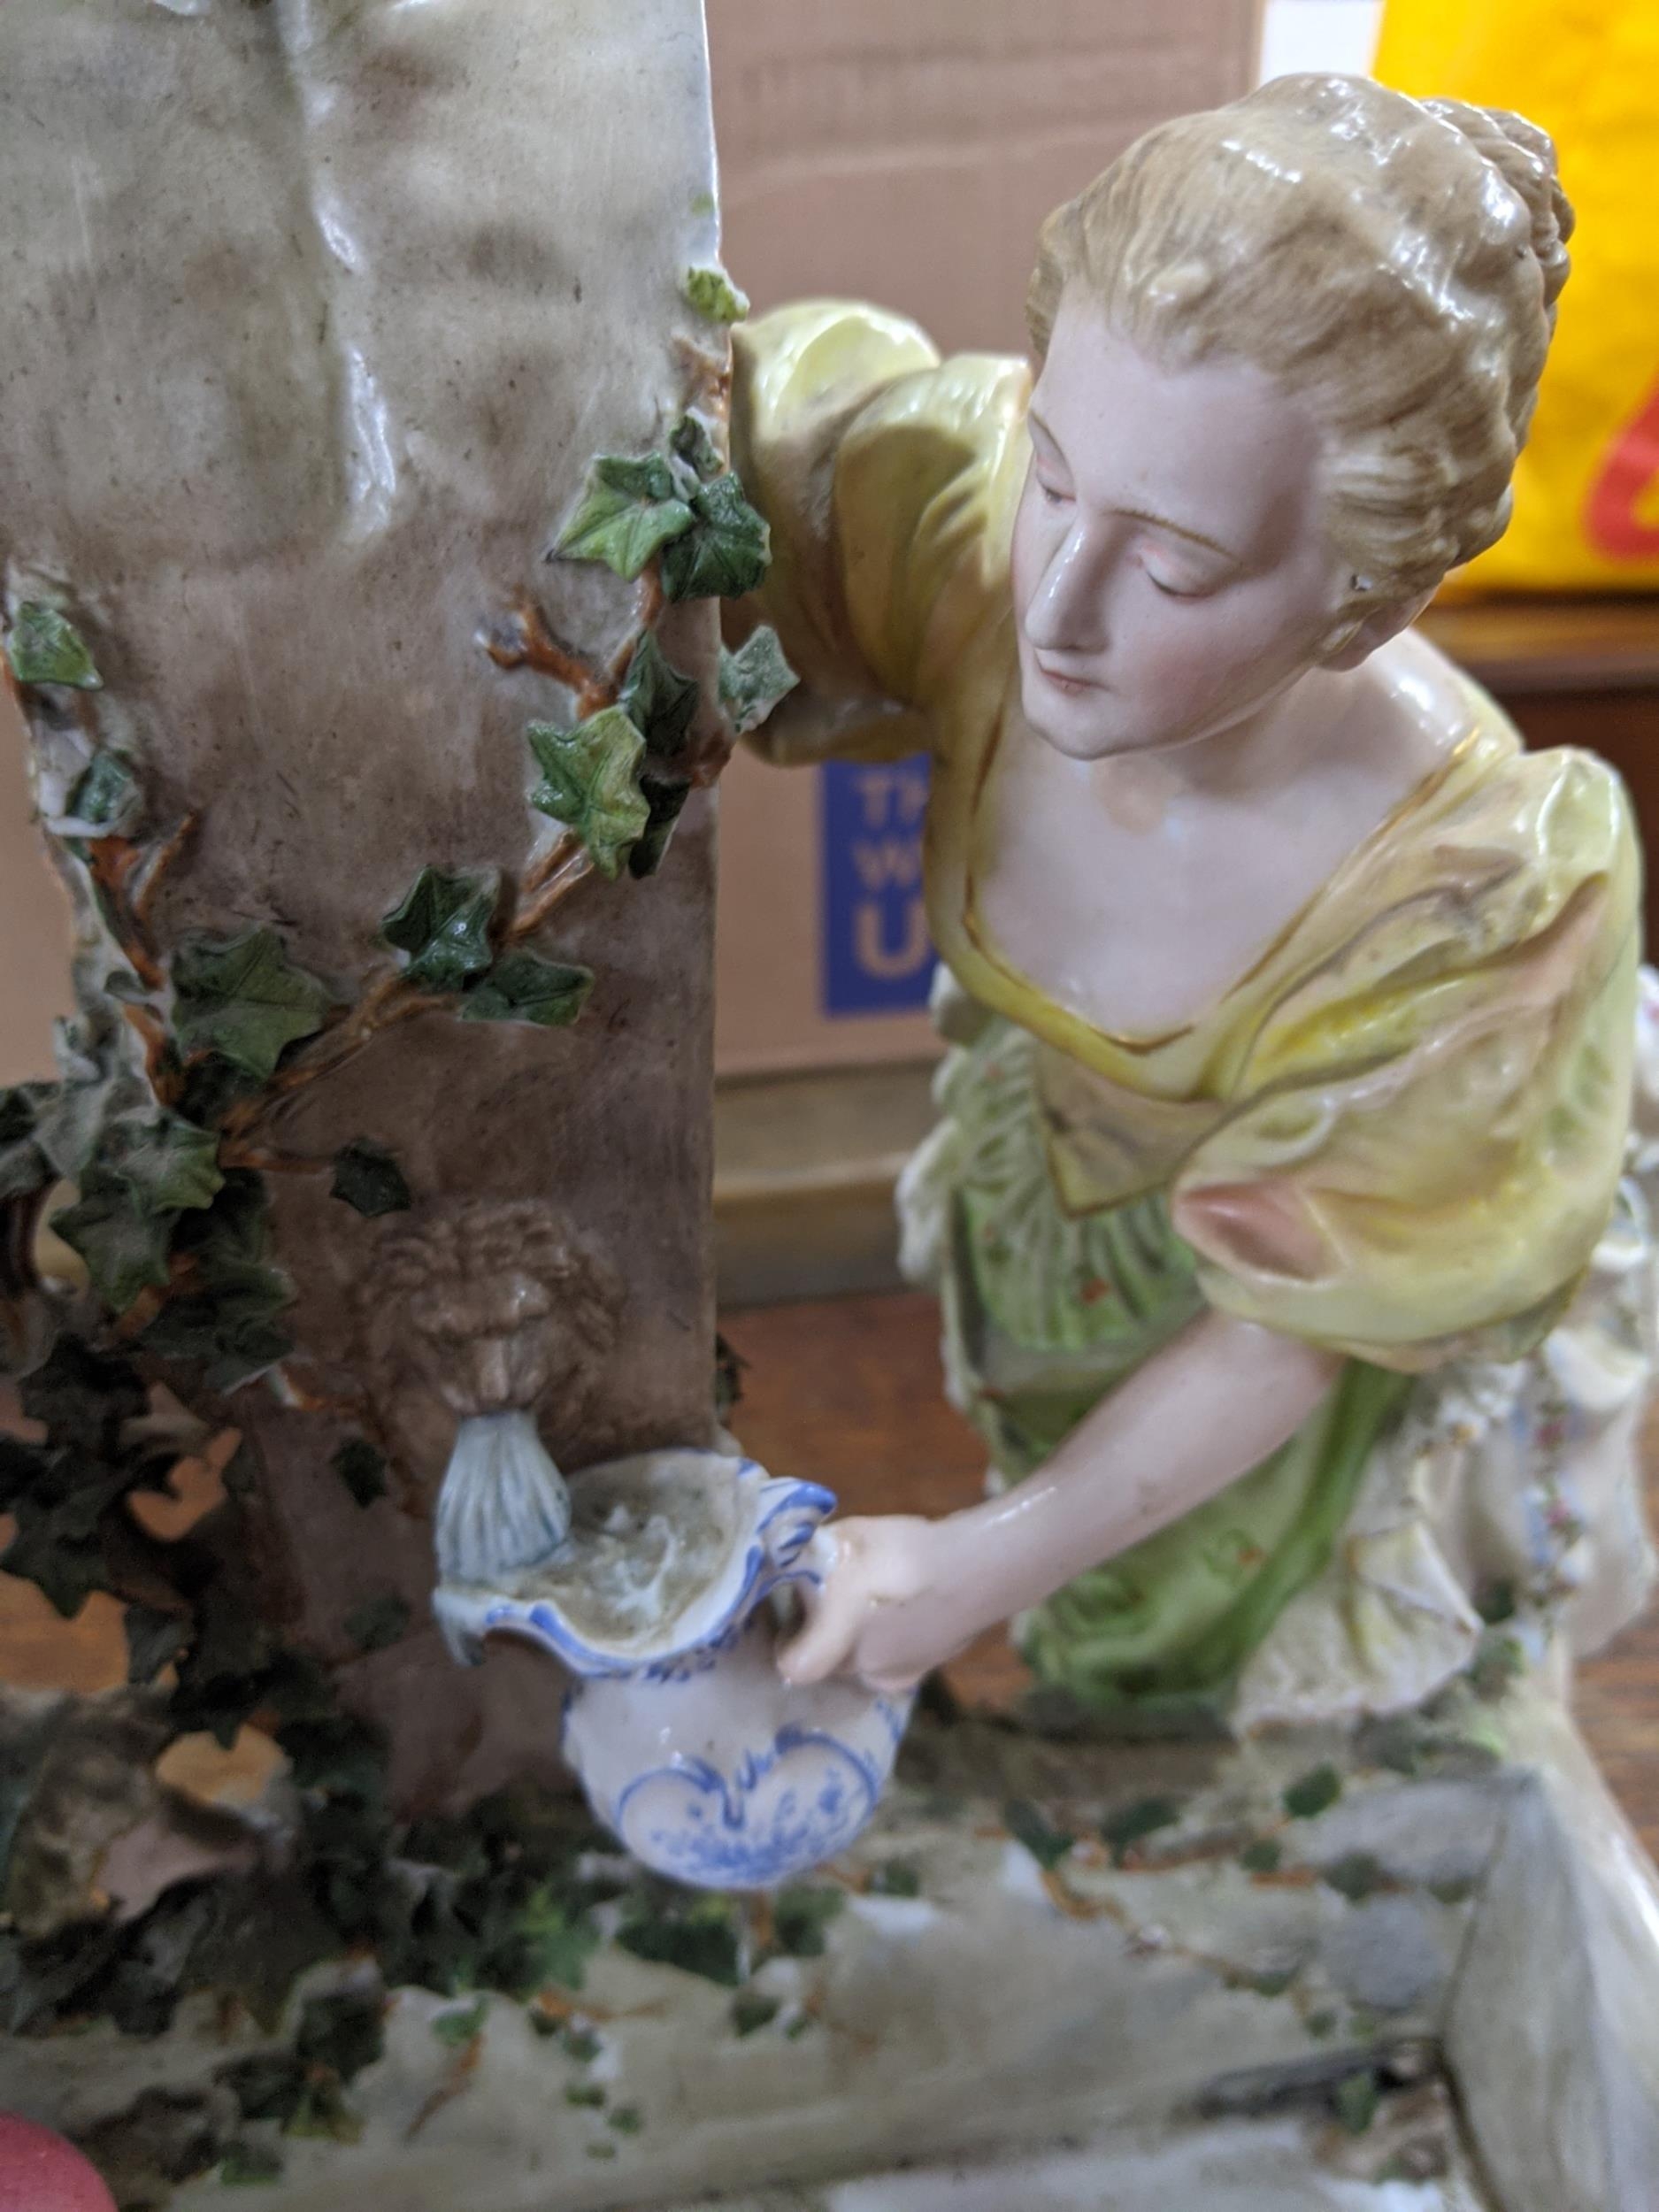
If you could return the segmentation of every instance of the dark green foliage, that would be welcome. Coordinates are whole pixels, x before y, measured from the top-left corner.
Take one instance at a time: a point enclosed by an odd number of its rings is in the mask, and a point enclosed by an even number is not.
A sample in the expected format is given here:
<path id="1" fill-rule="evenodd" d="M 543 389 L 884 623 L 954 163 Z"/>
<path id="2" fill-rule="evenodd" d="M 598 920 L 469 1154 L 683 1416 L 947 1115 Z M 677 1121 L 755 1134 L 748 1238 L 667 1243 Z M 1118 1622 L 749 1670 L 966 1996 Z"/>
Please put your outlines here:
<path id="1" fill-rule="evenodd" d="M 699 480 L 706 481 L 722 472 L 725 465 L 715 442 L 710 426 L 697 413 L 688 412 L 679 419 L 670 434 L 671 452 L 691 469 Z"/>
<path id="2" fill-rule="evenodd" d="M 503 953 L 487 974 L 472 986 L 460 1002 L 460 1018 L 466 1020 L 527 1022 L 543 1027 L 568 1026 L 579 1018 L 594 984 L 593 972 L 582 966 L 546 961 L 527 951 Z"/>
<path id="3" fill-rule="evenodd" d="M 700 686 L 669 663 L 652 632 L 646 631 L 634 649 L 617 702 L 641 736 L 647 754 L 658 762 L 670 763 L 680 757 L 697 710 Z"/>
<path id="4" fill-rule="evenodd" d="M 923 1891 L 919 1867 L 913 1860 L 895 1858 L 886 1862 L 872 1873 L 869 1885 L 870 1894 L 908 1899 L 918 1898 Z"/>
<path id="5" fill-rule="evenodd" d="M 1282 1846 L 1271 1839 L 1262 1839 L 1251 1842 L 1242 1849 L 1240 1855 L 1240 1864 L 1248 1872 L 1257 1875 L 1270 1875 L 1279 1870 L 1283 1858 Z"/>
<path id="6" fill-rule="evenodd" d="M 660 1884 L 649 1883 L 629 1898 L 616 1939 L 621 1947 L 650 1962 L 670 1965 L 723 1986 L 736 1988 L 741 1980 L 741 1948 L 736 1909 L 730 1899 L 719 1894 L 678 1892 Z"/>
<path id="7" fill-rule="evenodd" d="M 816 1958 L 825 1955 L 828 1925 L 845 1909 L 846 1893 L 839 1889 L 790 1886 L 778 1893 L 772 1905 L 773 1950 L 785 1955 L 799 1958 Z"/>
<path id="8" fill-rule="evenodd" d="M 1380 1863 L 1371 1854 L 1356 1851 L 1321 1869 L 1321 1878 L 1325 1884 L 1352 1902 L 1358 1902 L 1387 1885 L 1387 1876 Z"/>
<path id="9" fill-rule="evenodd" d="M 1135 1801 L 1110 1816 L 1102 1826 L 1102 1834 L 1110 1851 L 1114 1863 L 1121 1868 L 1134 1847 L 1156 1832 L 1179 1823 L 1182 1809 L 1175 1801 L 1159 1796 Z"/>
<path id="10" fill-rule="evenodd" d="M 358 1605 L 345 1621 L 346 1634 L 357 1649 L 365 1654 L 386 1648 L 401 1640 L 408 1631 L 411 1611 L 405 1599 L 395 1593 L 388 1593 Z"/>
<path id="11" fill-rule="evenodd" d="M 58 610 L 43 602 L 25 602 L 19 605 L 6 634 L 6 653 L 13 675 L 23 685 L 59 685 L 85 689 L 100 688 L 102 681 L 87 645 L 75 628 Z"/>
<path id="12" fill-rule="evenodd" d="M 491 930 L 500 895 L 500 874 L 494 869 L 449 871 L 429 865 L 422 868 L 401 903 L 382 919 L 381 933 L 388 942 L 407 956 L 407 978 L 438 992 L 459 990 L 470 977 L 482 972 L 492 961 Z"/>
<path id="13" fill-rule="evenodd" d="M 330 1464 L 360 1508 L 365 1508 L 387 1494 L 385 1455 L 367 1440 L 360 1436 L 347 1439 L 332 1455 Z"/>
<path id="14" fill-rule="evenodd" d="M 1366 2133 L 1375 2119 L 1380 2101 L 1379 2085 L 1374 2074 L 1368 2070 L 1349 2075 L 1339 2084 L 1333 2093 L 1333 2105 L 1337 2118 L 1347 2133 L 1356 2137 Z"/>
<path id="15" fill-rule="evenodd" d="M 629 873 L 638 880 L 654 874 L 660 866 L 691 789 L 689 780 L 644 775 L 640 780 L 640 789 L 649 810 L 646 826 L 629 855 Z"/>
<path id="16" fill-rule="evenodd" d="M 292 961 L 278 932 L 260 926 L 224 939 L 198 936 L 187 941 L 173 956 L 171 972 L 174 990 L 173 1030 L 180 1048 L 188 1056 L 204 1051 L 217 1054 L 261 1083 L 270 1079 L 286 1047 L 320 1030 L 333 1002 L 326 987 Z"/>
<path id="17" fill-rule="evenodd" d="M 451 2048 L 462 2048 L 472 2042 L 484 2028 L 488 2010 L 488 2001 L 481 1996 L 469 2007 L 439 2014 L 431 2022 L 432 2032 L 437 2039 Z"/>
<path id="18" fill-rule="evenodd" d="M 331 1195 L 347 1203 L 362 1216 L 371 1218 L 411 1209 L 413 1194 L 396 1157 L 388 1148 L 368 1137 L 360 1137 L 342 1147 L 334 1158 Z"/>
<path id="19" fill-rule="evenodd" d="M 771 2024 L 776 2018 L 782 2008 L 782 1999 L 757 1990 L 742 1988 L 732 2000 L 731 2020 L 738 2038 L 745 2038 Z"/>
<path id="20" fill-rule="evenodd" d="M 1046 1872 L 1054 1870 L 1074 1847 L 1076 1838 L 1053 1828 L 1037 1807 L 1026 1800 L 1014 1800 L 1003 1805 L 1002 1821 L 1010 1834 L 1026 1849 Z"/>
<path id="21" fill-rule="evenodd" d="M 292 1286 L 269 1260 L 269 1202 L 261 1177 L 245 1171 L 231 1171 L 210 1208 L 179 1218 L 173 1235 L 173 1256 L 188 1263 L 179 1285 L 142 1334 L 143 1348 L 161 1358 L 198 1368 L 208 1388 L 227 1393 L 281 1360 L 292 1348 L 292 1339 L 277 1320 L 293 1302 Z"/>
<path id="22" fill-rule="evenodd" d="M 1325 1763 L 1310 1770 L 1285 1790 L 1282 1801 L 1286 1811 L 1292 1818 L 1313 1818 L 1328 1809 L 1340 1799 L 1343 1788 L 1341 1775 L 1333 1764 Z"/>
<path id="23" fill-rule="evenodd" d="M 691 497 L 692 526 L 669 542 L 662 557 L 662 579 L 667 596 L 677 601 L 700 597 L 740 597 L 758 588 L 770 565 L 770 534 L 766 522 L 749 503 L 738 478 L 729 472 L 701 486 Z"/>
<path id="24" fill-rule="evenodd" d="M 131 1604 L 124 1611 L 124 1627 L 128 1654 L 128 1683 L 136 1686 L 148 1685 L 166 1664 L 175 1658 L 189 1635 L 191 1624 L 186 1613 L 167 1611 Z"/>
<path id="25" fill-rule="evenodd" d="M 51 1165 L 35 1139 L 41 1107 L 50 1096 L 56 1087 L 42 1084 L 27 1084 L 0 1089 L 0 1201 L 27 1195 L 44 1187 L 51 1178 Z"/>

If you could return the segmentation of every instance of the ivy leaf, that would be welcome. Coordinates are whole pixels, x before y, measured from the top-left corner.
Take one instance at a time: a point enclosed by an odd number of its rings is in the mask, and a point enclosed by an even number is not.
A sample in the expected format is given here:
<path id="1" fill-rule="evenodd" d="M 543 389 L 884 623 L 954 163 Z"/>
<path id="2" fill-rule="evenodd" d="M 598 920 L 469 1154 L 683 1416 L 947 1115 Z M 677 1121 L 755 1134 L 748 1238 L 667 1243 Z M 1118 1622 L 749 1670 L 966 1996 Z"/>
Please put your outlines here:
<path id="1" fill-rule="evenodd" d="M 683 294 L 697 312 L 710 321 L 728 325 L 743 320 L 749 313 L 750 303 L 747 296 L 733 286 L 724 270 L 713 265 L 695 265 L 687 270 L 682 284 Z"/>
<path id="2" fill-rule="evenodd" d="M 1002 1809 L 1002 1824 L 1011 1837 L 1024 1847 L 1044 1871 L 1052 1871 L 1074 1848 L 1075 1838 L 1054 1828 L 1036 1806 L 1025 1799 L 1008 1801 Z"/>
<path id="3" fill-rule="evenodd" d="M 782 2008 L 782 1998 L 759 1991 L 744 1989 L 733 1999 L 730 2016 L 735 2033 L 739 2039 L 745 2039 L 772 2024 Z"/>
<path id="4" fill-rule="evenodd" d="M 158 1356 L 201 1366 L 209 1387 L 227 1393 L 275 1364 L 293 1349 L 291 1339 L 275 1320 L 294 1301 L 287 1279 L 269 1263 L 268 1202 L 259 1176 L 238 1170 L 228 1174 L 211 1209 L 180 1217 L 173 1238 L 174 1253 L 188 1258 L 188 1289 L 176 1290 L 142 1334 L 144 1348 Z"/>
<path id="5" fill-rule="evenodd" d="M 218 1140 L 212 1133 L 164 1109 L 151 1115 L 125 1114 L 114 1118 L 104 1130 L 97 1154 L 98 1171 L 125 1183 L 139 1203 L 157 1212 L 175 1212 L 208 1208 L 226 1179 L 218 1165 Z"/>
<path id="6" fill-rule="evenodd" d="M 385 941 L 408 956 L 407 976 L 440 991 L 458 990 L 469 977 L 488 967 L 492 956 L 489 934 L 499 897 L 500 877 L 497 870 L 448 871 L 429 864 L 422 869 L 400 904 L 382 919 L 381 929 Z"/>
<path id="7" fill-rule="evenodd" d="M 366 1439 L 359 1436 L 347 1439 L 331 1456 L 330 1465 L 360 1508 L 365 1508 L 387 1494 L 385 1455 Z"/>
<path id="8" fill-rule="evenodd" d="M 638 879 L 656 873 L 665 854 L 675 826 L 691 791 L 688 780 L 659 778 L 647 775 L 641 778 L 641 789 L 649 808 L 647 826 L 629 855 L 630 875 Z"/>
<path id="9" fill-rule="evenodd" d="M 550 1885 L 541 1885 L 534 1890 L 519 1913 L 518 1932 L 526 1947 L 525 1985 L 536 1989 L 550 1983 L 574 1993 L 584 1986 L 587 1965 L 602 1942 L 601 1930 L 590 1916 L 558 1895 Z"/>
<path id="10" fill-rule="evenodd" d="M 636 459 L 621 457 L 603 457 L 594 465 L 582 500 L 557 541 L 554 554 L 566 558 L 603 563 L 625 580 L 634 581 L 662 548 L 693 526 L 695 518 L 663 456 L 653 454 Z"/>
<path id="11" fill-rule="evenodd" d="M 641 733 L 622 708 L 613 705 L 566 732 L 545 723 L 531 723 L 526 734 L 543 775 L 530 796 L 533 806 L 559 821 L 581 839 L 601 874 L 615 879 L 627 851 L 647 826 L 650 811 L 635 779 L 645 749 Z"/>
<path id="12" fill-rule="evenodd" d="M 764 721 L 781 699 L 799 683 L 799 678 L 787 663 L 774 630 L 763 624 L 736 652 L 721 651 L 719 667 L 719 696 L 735 731 L 741 735 L 750 732 Z"/>
<path id="13" fill-rule="evenodd" d="M 130 764 L 120 755 L 108 749 L 99 749 L 76 783 L 68 801 L 67 813 L 73 819 L 106 832 L 113 832 L 127 824 L 135 811 L 141 794 L 138 780 Z"/>
<path id="14" fill-rule="evenodd" d="M 1122 1866 L 1131 1850 L 1151 1835 L 1180 1821 L 1181 1809 L 1176 1801 L 1167 1798 L 1151 1797 L 1135 1801 L 1110 1816 L 1103 1824 L 1102 1832 L 1116 1865 Z"/>
<path id="15" fill-rule="evenodd" d="M 1342 1793 L 1342 1779 L 1338 1769 L 1327 1763 L 1309 1771 L 1284 1791 L 1282 1801 L 1286 1812 L 1292 1818 L 1314 1818 L 1336 1803 Z"/>
<path id="16" fill-rule="evenodd" d="M 79 1202 L 51 1216 L 50 1225 L 56 1233 L 85 1261 L 95 1293 L 113 1315 L 125 1314 L 146 1287 L 165 1288 L 169 1281 L 168 1253 L 174 1215 L 156 1212 L 137 1198 L 126 1182 L 96 1169 L 86 1176 Z"/>
<path id="17" fill-rule="evenodd" d="M 347 1143 L 334 1156 L 331 1195 L 349 1204 L 363 1217 L 371 1218 L 411 1209 L 413 1198 L 408 1183 L 392 1151 L 371 1139 L 364 1136 Z"/>
<path id="18" fill-rule="evenodd" d="M 42 1187 L 51 1179 L 50 1164 L 35 1139 L 41 1100 L 50 1095 L 55 1087 L 44 1084 L 27 1084 L 0 1089 L 0 1200 L 27 1195 Z"/>
<path id="19" fill-rule="evenodd" d="M 386 1593 L 358 1606 L 345 1618 L 345 1633 L 359 1652 L 366 1654 L 386 1648 L 401 1640 L 408 1629 L 411 1611 L 404 1598 L 395 1593 Z"/>
<path id="20" fill-rule="evenodd" d="M 1321 1870 L 1321 1879 L 1349 1902 L 1359 1903 L 1387 1884 L 1386 1871 L 1373 1855 L 1361 1851 L 1349 1853 Z"/>
<path id="21" fill-rule="evenodd" d="M 666 659 L 654 634 L 647 630 L 634 649 L 617 703 L 640 733 L 648 753 L 659 761 L 672 762 L 681 753 L 697 708 L 701 690 L 696 681 L 678 670 Z"/>
<path id="22" fill-rule="evenodd" d="M 11 625 L 6 641 L 7 657 L 16 680 L 24 685 L 54 684 L 85 689 L 99 689 L 103 685 L 88 647 L 74 627 L 57 609 L 42 602 L 26 602 L 19 605 Z"/>
<path id="23" fill-rule="evenodd" d="M 692 469 L 700 481 L 707 481 L 723 472 L 725 465 L 707 422 L 700 414 L 689 411 L 680 417 L 670 434 L 670 447 L 672 453 Z"/>
<path id="24" fill-rule="evenodd" d="M 731 1901 L 715 1892 L 683 1897 L 670 1893 L 658 1896 L 648 1892 L 631 1900 L 615 1939 L 619 1947 L 647 1962 L 669 1965 L 729 1988 L 737 1988 L 741 1983 L 740 1937 Z"/>
<path id="25" fill-rule="evenodd" d="M 121 1425 L 148 1410 L 148 1391 L 134 1363 L 123 1355 L 101 1349 L 65 1331 L 57 1337 L 47 1357 L 21 1379 L 18 1390 L 24 1414 L 46 1427 L 53 1445 L 67 1445 L 85 1458 L 116 1451 Z"/>
<path id="26" fill-rule="evenodd" d="M 757 588 L 770 565 L 770 533 L 767 524 L 747 500 L 737 475 L 727 472 L 703 485 L 691 498 L 693 526 L 667 546 L 663 557 L 662 577 L 666 595 L 677 601 L 698 597 L 740 597 Z"/>
<path id="27" fill-rule="evenodd" d="M 434 2016 L 430 2024 L 434 2036 L 448 2047 L 458 2049 L 470 2045 L 484 2028 L 488 2012 L 488 1999 L 480 1995 L 470 2007 L 442 2013 Z"/>
<path id="28" fill-rule="evenodd" d="M 151 1682 L 163 1667 L 177 1656 L 189 1632 L 189 1622 L 183 1615 L 138 1605 L 128 1605 L 124 1613 L 124 1626 L 128 1655 L 128 1684 L 142 1686 Z"/>
<path id="29" fill-rule="evenodd" d="M 1365 2134 L 1376 2116 L 1380 2101 L 1379 2084 L 1373 2072 L 1365 2070 L 1350 2074 L 1338 2085 L 1333 2093 L 1333 2102 L 1337 2117 L 1347 2133 L 1356 2137 Z"/>
<path id="30" fill-rule="evenodd" d="M 182 945 L 172 961 L 175 1035 L 187 1057 L 197 1052 L 215 1052 L 263 1083 L 270 1078 L 286 1046 L 320 1030 L 333 999 L 325 984 L 292 962 L 279 934 L 268 926 L 256 926 L 227 938 L 195 937 Z"/>
<path id="31" fill-rule="evenodd" d="M 827 1927 L 845 1908 L 846 1897 L 843 1891 L 796 1886 L 780 1891 L 773 1902 L 773 1940 L 776 1949 L 788 1957 L 814 1958 L 825 1955 Z"/>
<path id="32" fill-rule="evenodd" d="M 490 972 L 468 991 L 459 1010 L 462 1019 L 495 1022 L 522 1021 L 546 1027 L 567 1026 L 577 1019 L 595 980 L 591 971 L 580 966 L 545 961 L 529 952 L 511 952 L 498 959 Z"/>
<path id="33" fill-rule="evenodd" d="M 296 2055 L 303 2066 L 326 2066 L 345 2084 L 383 2055 L 384 2046 L 383 2008 L 379 1997 L 345 1990 L 334 1994 L 312 1998 L 304 2004 L 296 2043 Z"/>

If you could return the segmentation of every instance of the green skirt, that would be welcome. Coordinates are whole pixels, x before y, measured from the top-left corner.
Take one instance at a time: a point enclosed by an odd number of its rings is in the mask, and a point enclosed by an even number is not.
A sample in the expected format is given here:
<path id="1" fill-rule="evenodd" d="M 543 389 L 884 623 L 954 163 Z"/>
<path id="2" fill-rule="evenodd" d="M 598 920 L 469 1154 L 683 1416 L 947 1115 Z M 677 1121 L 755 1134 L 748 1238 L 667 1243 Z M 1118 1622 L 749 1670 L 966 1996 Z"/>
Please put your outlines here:
<path id="1" fill-rule="evenodd" d="M 1202 1311 L 1191 1251 L 1174 1233 L 1163 1192 L 1077 1220 L 1062 1213 L 1048 1168 L 1035 1091 L 1034 1039 L 1007 1022 L 985 1017 L 972 1041 L 952 1052 L 940 1075 L 941 1124 L 908 1170 L 900 1191 L 908 1268 L 941 1294 L 949 1395 L 986 1438 L 999 1485 L 1021 1480 L 1113 1389 Z M 1289 1601 L 1325 1565 L 1351 1508 L 1370 1454 L 1409 1394 L 1411 1379 L 1352 1361 L 1313 1415 L 1278 1452 L 1206 1502 L 1104 1564 L 1092 1567 L 1018 1624 L 1019 1647 L 1040 1678 L 1094 1709 L 1184 1707 L 1223 1714 L 1234 1677 Z"/>

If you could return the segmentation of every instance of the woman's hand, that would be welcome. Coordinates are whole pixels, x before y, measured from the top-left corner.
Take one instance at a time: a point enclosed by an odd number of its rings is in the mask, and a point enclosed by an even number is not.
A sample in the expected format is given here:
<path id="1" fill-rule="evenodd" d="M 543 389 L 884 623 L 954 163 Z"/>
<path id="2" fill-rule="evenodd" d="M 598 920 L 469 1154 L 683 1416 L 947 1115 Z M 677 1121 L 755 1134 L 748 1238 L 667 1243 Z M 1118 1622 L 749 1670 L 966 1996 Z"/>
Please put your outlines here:
<path id="1" fill-rule="evenodd" d="M 830 1559 L 823 1586 L 806 1592 L 807 1624 L 779 1655 L 780 1670 L 791 1684 L 811 1684 L 835 1673 L 855 1673 L 879 1692 L 906 1691 L 931 1669 L 955 1655 L 974 1634 L 938 1581 L 943 1563 L 941 1525 L 918 1517 L 894 1515 L 842 1519 L 827 1525 L 817 1541 Z"/>

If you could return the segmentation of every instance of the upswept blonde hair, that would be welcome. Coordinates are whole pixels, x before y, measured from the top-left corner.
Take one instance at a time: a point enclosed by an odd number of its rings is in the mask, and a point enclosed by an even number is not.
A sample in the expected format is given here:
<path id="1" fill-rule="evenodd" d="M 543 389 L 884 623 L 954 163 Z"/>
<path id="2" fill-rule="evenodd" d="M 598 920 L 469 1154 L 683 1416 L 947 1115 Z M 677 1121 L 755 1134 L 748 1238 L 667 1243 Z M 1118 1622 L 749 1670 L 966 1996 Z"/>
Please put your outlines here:
<path id="1" fill-rule="evenodd" d="M 1350 575 L 1349 614 L 1414 597 L 1498 539 L 1509 519 L 1513 466 L 1529 426 L 1568 262 L 1572 220 L 1548 136 L 1518 116 L 1447 101 L 1417 102 L 1366 79 L 1301 75 L 1273 81 L 1233 104 L 1155 127 L 1044 225 L 1026 311 L 1034 346 L 1046 354 L 1063 291 L 1078 282 L 1120 334 L 1173 363 L 1232 353 L 1305 394 L 1324 425 L 1329 530 Z"/>

